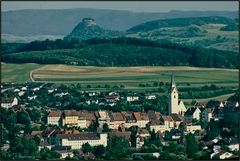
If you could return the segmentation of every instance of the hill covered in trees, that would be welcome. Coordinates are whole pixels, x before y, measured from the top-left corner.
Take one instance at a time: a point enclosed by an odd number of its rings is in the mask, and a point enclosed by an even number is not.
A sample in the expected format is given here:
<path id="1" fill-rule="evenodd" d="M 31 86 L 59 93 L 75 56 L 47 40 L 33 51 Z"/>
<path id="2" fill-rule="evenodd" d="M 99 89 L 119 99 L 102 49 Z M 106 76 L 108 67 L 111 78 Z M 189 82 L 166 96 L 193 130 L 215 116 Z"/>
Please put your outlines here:
<path id="1" fill-rule="evenodd" d="M 214 49 L 208 49 L 186 46 L 172 43 L 165 41 L 160 43 L 152 41 L 129 38 L 116 38 L 112 39 L 93 39 L 82 42 L 74 41 L 68 43 L 69 45 L 64 50 L 60 44 L 67 40 L 62 40 L 57 43 L 55 41 L 51 41 L 39 43 L 43 47 L 39 48 L 35 43 L 35 48 L 26 47 L 21 49 L 21 52 L 4 54 L 2 56 L 2 61 L 12 63 L 29 63 L 52 64 L 68 64 L 81 65 L 104 66 L 176 66 L 183 65 L 190 66 L 209 67 L 232 68 L 237 68 L 237 53 L 222 51 Z M 35 51 L 39 49 L 43 51 Z"/>
<path id="2" fill-rule="evenodd" d="M 82 41 L 80 40 L 85 40 L 93 38 L 109 38 L 123 36 L 124 33 L 117 31 L 108 30 L 104 29 L 97 25 L 94 19 L 90 18 L 84 18 L 73 30 L 70 34 L 65 37 L 65 39 L 71 40 L 72 39 L 76 39 Z"/>
<path id="3" fill-rule="evenodd" d="M 200 26 L 206 24 L 229 24 L 233 23 L 234 20 L 224 17 L 210 16 L 212 17 L 200 17 L 182 18 L 177 18 L 171 19 L 157 20 L 151 21 L 137 25 L 129 29 L 128 32 L 144 32 L 148 31 L 165 27 L 180 27 L 192 25 L 196 25 Z"/>

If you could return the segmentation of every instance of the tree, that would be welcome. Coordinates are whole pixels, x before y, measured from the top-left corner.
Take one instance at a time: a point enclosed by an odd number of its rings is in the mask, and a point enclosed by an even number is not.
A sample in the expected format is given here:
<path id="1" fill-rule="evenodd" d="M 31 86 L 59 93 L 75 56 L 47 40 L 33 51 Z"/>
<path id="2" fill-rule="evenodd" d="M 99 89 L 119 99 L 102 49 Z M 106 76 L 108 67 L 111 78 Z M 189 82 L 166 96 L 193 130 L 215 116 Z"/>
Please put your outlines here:
<path id="1" fill-rule="evenodd" d="M 190 133 L 186 135 L 186 154 L 191 158 L 193 158 L 195 154 L 198 150 L 198 145 L 195 138 L 194 134 Z"/>
<path id="2" fill-rule="evenodd" d="M 103 132 L 110 132 L 111 130 L 110 131 L 109 127 L 107 123 L 104 123 L 103 126 Z"/>
<path id="3" fill-rule="evenodd" d="M 17 112 L 17 122 L 21 124 L 27 125 L 31 123 L 31 120 L 29 114 L 24 110 L 19 110 L 21 111 Z"/>
<path id="4" fill-rule="evenodd" d="M 4 126 L 2 123 L 0 127 L 1 135 L 0 146 L 5 143 L 6 143 L 6 142 L 8 139 L 8 131 Z"/>
<path id="5" fill-rule="evenodd" d="M 124 139 L 126 138 L 115 136 L 110 136 L 109 144 L 108 144 L 107 148 L 108 150 L 107 159 L 125 159 L 131 152 L 128 140 Z"/>
<path id="6" fill-rule="evenodd" d="M 43 160 L 58 159 L 59 159 L 61 155 L 58 153 L 54 151 L 50 150 L 47 148 L 43 148 L 42 150 L 41 148 L 40 155 L 40 159 Z"/>
<path id="7" fill-rule="evenodd" d="M 92 152 L 93 149 L 89 143 L 88 142 L 82 145 L 82 149 L 83 153 L 87 153 Z"/>
<path id="8" fill-rule="evenodd" d="M 99 146 L 95 146 L 93 149 L 95 150 L 93 150 L 93 154 L 98 155 L 96 156 L 100 156 L 105 153 L 106 149 L 103 145 L 97 145 Z"/>
<path id="9" fill-rule="evenodd" d="M 32 157 L 36 156 L 37 152 L 38 152 L 38 148 L 37 144 L 34 140 L 24 137 L 17 137 L 11 142 L 10 143 L 10 151 L 16 155 L 25 156 L 32 156 Z"/>

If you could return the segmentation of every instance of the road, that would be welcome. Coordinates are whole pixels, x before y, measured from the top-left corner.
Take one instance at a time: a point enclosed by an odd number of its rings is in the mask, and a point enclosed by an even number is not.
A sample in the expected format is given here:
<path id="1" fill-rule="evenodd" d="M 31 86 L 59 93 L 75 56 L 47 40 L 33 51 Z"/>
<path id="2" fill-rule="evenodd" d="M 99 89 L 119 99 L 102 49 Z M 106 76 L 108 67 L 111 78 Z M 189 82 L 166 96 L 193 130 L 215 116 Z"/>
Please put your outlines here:
<path id="1" fill-rule="evenodd" d="M 30 71 L 30 79 L 32 82 L 36 82 L 35 81 L 33 78 L 33 71 L 34 70 Z"/>

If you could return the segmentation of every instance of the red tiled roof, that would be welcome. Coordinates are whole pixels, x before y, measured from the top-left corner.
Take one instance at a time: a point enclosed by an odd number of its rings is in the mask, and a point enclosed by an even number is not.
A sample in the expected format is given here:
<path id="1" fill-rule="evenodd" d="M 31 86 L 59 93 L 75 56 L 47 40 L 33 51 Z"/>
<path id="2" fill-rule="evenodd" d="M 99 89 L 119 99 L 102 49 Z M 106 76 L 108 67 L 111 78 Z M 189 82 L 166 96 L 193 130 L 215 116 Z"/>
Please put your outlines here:
<path id="1" fill-rule="evenodd" d="M 149 118 L 147 114 L 146 113 L 134 112 L 133 114 L 136 120 L 149 120 Z"/>
<path id="2" fill-rule="evenodd" d="M 67 116 L 78 116 L 78 112 L 75 110 L 64 110 L 64 115 Z"/>
<path id="3" fill-rule="evenodd" d="M 96 120 L 95 113 L 95 112 L 84 111 L 83 109 L 83 111 L 79 111 L 78 113 L 79 117 L 85 118 L 87 120 L 91 120 L 89 121 Z"/>
<path id="4" fill-rule="evenodd" d="M 124 117 L 123 116 L 120 112 L 111 112 L 112 120 L 115 121 L 125 121 Z"/>
<path id="5" fill-rule="evenodd" d="M 165 115 L 162 115 L 162 119 L 165 121 L 173 121 L 172 117 L 168 115 L 164 116 Z"/>
<path id="6" fill-rule="evenodd" d="M 50 111 L 50 112 L 48 116 L 49 117 L 61 117 L 62 113 L 61 111 Z"/>

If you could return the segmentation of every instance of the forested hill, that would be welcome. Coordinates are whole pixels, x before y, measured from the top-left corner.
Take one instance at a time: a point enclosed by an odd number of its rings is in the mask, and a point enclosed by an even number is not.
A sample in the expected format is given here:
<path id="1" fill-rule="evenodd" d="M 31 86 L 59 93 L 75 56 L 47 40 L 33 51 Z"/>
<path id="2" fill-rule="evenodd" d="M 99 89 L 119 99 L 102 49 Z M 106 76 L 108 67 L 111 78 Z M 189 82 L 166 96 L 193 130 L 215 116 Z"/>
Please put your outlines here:
<path id="1" fill-rule="evenodd" d="M 65 39 L 71 40 L 72 39 L 76 39 L 82 41 L 80 40 L 85 40 L 93 38 L 106 38 L 119 37 L 124 35 L 125 34 L 119 31 L 108 30 L 104 29 L 97 25 L 96 21 L 94 19 L 90 18 L 84 18 L 73 30 L 70 34 L 65 37 Z"/>
<path id="2" fill-rule="evenodd" d="M 160 20 L 156 20 L 143 23 L 135 26 L 129 29 L 128 32 L 144 32 L 148 31 L 165 27 L 180 27 L 192 25 L 198 25 L 198 26 L 206 24 L 230 24 L 234 23 L 234 20 L 229 18 L 224 17 L 212 16 L 210 17 L 199 17 L 181 18 L 168 19 Z"/>
<path id="3" fill-rule="evenodd" d="M 166 42 L 159 43 L 151 41 L 126 38 L 118 38 L 109 40 L 103 39 L 93 39 L 80 43 L 74 42 L 74 44 L 66 46 L 67 49 L 60 49 L 61 40 L 59 43 L 48 41 L 53 46 L 45 44 L 45 50 L 41 51 L 26 51 L 15 53 L 2 54 L 2 61 L 12 63 L 29 63 L 52 64 L 69 64 L 80 65 L 103 66 L 177 66 L 181 65 L 190 66 L 209 67 L 230 68 L 237 68 L 238 58 L 237 52 L 222 51 L 214 49 L 207 49 L 195 47 L 192 47 Z M 33 49 L 28 49 L 29 50 L 35 50 Z"/>

